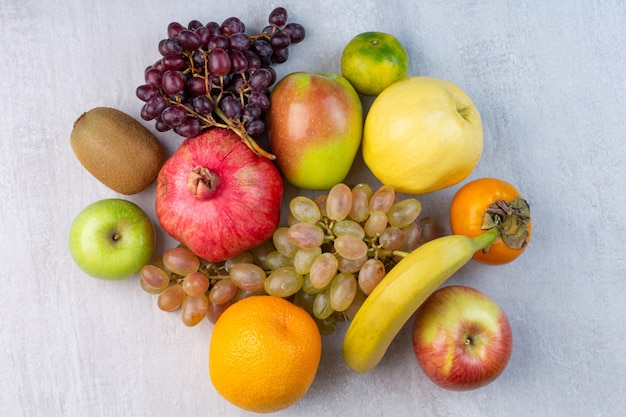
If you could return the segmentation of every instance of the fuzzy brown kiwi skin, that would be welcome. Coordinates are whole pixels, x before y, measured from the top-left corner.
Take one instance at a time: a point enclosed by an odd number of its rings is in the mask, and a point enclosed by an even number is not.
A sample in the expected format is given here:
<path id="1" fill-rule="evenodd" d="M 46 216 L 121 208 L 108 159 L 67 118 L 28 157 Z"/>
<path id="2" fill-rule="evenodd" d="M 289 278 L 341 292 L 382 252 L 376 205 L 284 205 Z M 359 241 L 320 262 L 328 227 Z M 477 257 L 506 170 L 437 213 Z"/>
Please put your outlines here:
<path id="1" fill-rule="evenodd" d="M 119 193 L 129 195 L 141 192 L 155 181 L 159 171 L 166 159 L 166 152 L 157 138 L 138 121 L 129 115 L 117 109 L 106 107 L 96 107 L 84 113 L 75 121 L 70 137 L 70 144 L 77 158 L 86 170 L 106 186 Z"/>

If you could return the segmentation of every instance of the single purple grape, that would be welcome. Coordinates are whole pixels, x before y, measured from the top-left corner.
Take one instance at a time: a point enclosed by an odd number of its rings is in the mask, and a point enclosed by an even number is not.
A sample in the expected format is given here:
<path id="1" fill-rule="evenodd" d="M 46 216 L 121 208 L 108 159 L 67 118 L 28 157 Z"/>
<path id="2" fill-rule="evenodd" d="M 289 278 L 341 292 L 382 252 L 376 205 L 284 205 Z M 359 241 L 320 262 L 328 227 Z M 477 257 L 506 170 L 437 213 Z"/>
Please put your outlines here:
<path id="1" fill-rule="evenodd" d="M 208 43 L 212 36 L 212 35 L 209 29 L 205 26 L 202 26 L 198 28 L 193 31 L 199 36 L 201 42 L 200 47 L 204 48 L 208 46 Z"/>
<path id="2" fill-rule="evenodd" d="M 246 50 L 244 54 L 248 63 L 248 71 L 252 72 L 253 71 L 261 67 L 261 61 L 259 57 L 255 52 L 251 50 Z"/>
<path id="3" fill-rule="evenodd" d="M 273 49 L 274 50 L 287 48 L 291 43 L 291 38 L 285 33 L 281 31 L 276 31 L 270 38 L 270 43 Z"/>
<path id="4" fill-rule="evenodd" d="M 169 38 L 176 38 L 181 30 L 185 29 L 183 25 L 177 22 L 172 22 L 168 24 L 167 30 L 167 34 Z"/>
<path id="5" fill-rule="evenodd" d="M 226 116 L 228 118 L 232 120 L 236 120 L 240 119 L 242 112 L 241 103 L 234 97 L 230 96 L 226 96 L 220 101 L 219 106 Z"/>
<path id="6" fill-rule="evenodd" d="M 146 102 L 142 108 L 141 115 L 142 118 L 147 121 L 151 120 L 159 116 L 165 108 L 167 108 L 168 104 L 165 98 L 161 96 L 157 95 Z"/>
<path id="7" fill-rule="evenodd" d="M 301 42 L 305 37 L 305 31 L 304 27 L 300 24 L 296 23 L 288 23 L 282 30 L 291 38 L 291 43 L 294 44 Z"/>
<path id="8" fill-rule="evenodd" d="M 211 37 L 216 36 L 221 34 L 220 26 L 217 22 L 211 21 L 212 22 L 208 22 L 205 26 L 209 31 L 211 35 Z"/>
<path id="9" fill-rule="evenodd" d="M 227 35 L 231 35 L 235 33 L 240 33 L 245 32 L 245 26 L 243 22 L 239 18 L 235 17 L 230 17 L 223 21 L 220 27 L 222 34 Z"/>
<path id="10" fill-rule="evenodd" d="M 183 55 L 169 55 L 164 57 L 163 57 L 161 61 L 163 65 L 164 70 L 173 70 L 177 71 L 184 70 L 187 65 L 187 61 Z"/>
<path id="11" fill-rule="evenodd" d="M 229 36 L 229 44 L 231 49 L 239 50 L 243 52 L 249 49 L 251 44 L 250 37 L 244 33 L 236 33 Z"/>
<path id="12" fill-rule="evenodd" d="M 144 120 L 149 121 L 155 118 L 150 114 L 150 109 L 146 102 L 142 107 L 140 113 L 140 117 Z"/>
<path id="13" fill-rule="evenodd" d="M 157 119 L 155 124 L 155 128 L 160 132 L 165 132 L 171 130 L 171 126 L 167 125 L 168 124 L 159 119 Z"/>
<path id="14" fill-rule="evenodd" d="M 153 86 L 146 84 L 138 87 L 137 86 L 136 92 L 136 96 L 141 100 L 145 102 L 146 102 L 157 95 L 158 93 L 157 89 Z"/>
<path id="15" fill-rule="evenodd" d="M 197 136 L 201 134 L 202 130 L 202 125 L 197 119 L 193 118 L 188 118 L 185 122 L 175 128 L 176 133 L 184 137 L 188 138 L 192 138 Z"/>
<path id="16" fill-rule="evenodd" d="M 196 20 L 192 20 L 188 23 L 187 28 L 190 30 L 194 31 L 199 28 L 204 26 L 200 21 Z"/>
<path id="17" fill-rule="evenodd" d="M 269 23 L 276 26 L 280 27 L 284 26 L 288 18 L 288 14 L 286 9 L 282 7 L 276 7 L 270 14 L 268 20 Z"/>
<path id="18" fill-rule="evenodd" d="M 265 124 L 262 120 L 256 119 L 257 120 L 252 120 L 248 122 L 244 123 L 244 127 L 248 134 L 253 137 L 257 137 L 264 133 L 265 131 Z"/>
<path id="19" fill-rule="evenodd" d="M 166 55 L 180 55 L 182 54 L 184 50 L 179 40 L 178 39 L 170 38 L 165 41 L 165 43 L 164 47 L 167 53 Z"/>
<path id="20" fill-rule="evenodd" d="M 252 74 L 248 82 L 251 88 L 256 91 L 261 90 L 268 88 L 271 84 L 273 76 L 271 72 L 266 68 L 259 68 Z"/>
<path id="21" fill-rule="evenodd" d="M 206 96 L 198 96 L 193 99 L 192 104 L 193 108 L 199 115 L 203 116 L 207 116 L 212 113 L 213 109 L 213 104 L 211 100 Z"/>
<path id="22" fill-rule="evenodd" d="M 209 41 L 207 46 L 209 50 L 210 50 L 218 48 L 223 49 L 228 49 L 230 48 L 229 39 L 228 37 L 220 34 L 220 35 L 213 36 Z"/>
<path id="23" fill-rule="evenodd" d="M 286 48 L 282 49 L 275 49 L 272 55 L 272 61 L 276 63 L 283 63 L 287 61 L 289 56 L 289 48 Z"/>
<path id="24" fill-rule="evenodd" d="M 179 32 L 177 39 L 180 43 L 184 51 L 192 51 L 200 47 L 202 42 L 199 36 L 193 31 L 188 29 L 184 29 Z"/>
<path id="25" fill-rule="evenodd" d="M 185 90 L 188 94 L 194 97 L 203 95 L 208 92 L 207 85 L 205 78 L 199 76 L 195 76 L 188 79 L 186 83 Z"/>
<path id="26" fill-rule="evenodd" d="M 260 58 L 269 57 L 272 55 L 273 49 L 269 41 L 262 39 L 257 39 L 251 46 L 251 50 L 257 54 Z"/>
<path id="27" fill-rule="evenodd" d="M 193 63 L 193 65 L 197 68 L 203 69 L 205 65 L 207 53 L 203 50 L 199 49 L 192 53 L 191 59 Z"/>
<path id="28" fill-rule="evenodd" d="M 184 123 L 187 119 L 187 112 L 182 106 L 178 105 L 172 105 L 163 110 L 161 114 L 161 120 L 165 123 L 172 127 L 177 127 Z"/>
<path id="29" fill-rule="evenodd" d="M 163 74 L 160 70 L 153 68 L 149 69 L 151 70 L 146 71 L 145 76 L 144 74 L 145 81 L 147 84 L 156 88 L 160 88 L 162 84 L 162 80 Z"/>
<path id="30" fill-rule="evenodd" d="M 259 119 L 261 117 L 262 113 L 261 107 L 256 103 L 248 103 L 244 106 L 243 110 L 242 117 L 244 121 L 250 121 Z"/>
<path id="31" fill-rule="evenodd" d="M 245 72 L 248 68 L 248 62 L 243 52 L 236 49 L 234 49 L 229 52 L 229 56 L 231 61 L 231 71 L 235 73 L 241 73 Z"/>
<path id="32" fill-rule="evenodd" d="M 215 48 L 209 53 L 208 58 L 209 70 L 212 75 L 218 76 L 222 76 L 226 75 L 230 72 L 231 68 L 231 61 L 228 53 L 223 49 L 219 48 Z"/>
<path id="33" fill-rule="evenodd" d="M 182 72 L 178 71 L 169 70 L 163 73 L 162 84 L 163 91 L 167 94 L 172 96 L 181 94 L 184 90 L 185 84 L 185 78 Z"/>
<path id="34" fill-rule="evenodd" d="M 263 113 L 267 112 L 270 107 L 270 100 L 265 91 L 252 91 L 248 98 L 248 104 L 254 103 L 258 105 L 261 109 Z"/>

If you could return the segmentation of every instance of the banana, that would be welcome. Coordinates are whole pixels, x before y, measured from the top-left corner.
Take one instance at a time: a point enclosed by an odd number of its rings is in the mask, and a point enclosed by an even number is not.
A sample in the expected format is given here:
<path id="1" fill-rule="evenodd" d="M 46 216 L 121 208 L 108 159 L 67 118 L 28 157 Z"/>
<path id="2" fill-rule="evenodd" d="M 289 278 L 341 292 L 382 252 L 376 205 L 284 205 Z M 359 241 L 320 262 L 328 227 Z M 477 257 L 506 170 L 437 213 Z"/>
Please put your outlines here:
<path id="1" fill-rule="evenodd" d="M 467 263 L 476 251 L 489 247 L 498 236 L 498 231 L 494 228 L 474 238 L 458 235 L 445 236 L 433 240 L 417 248 L 395 265 L 365 300 L 348 327 L 343 343 L 343 359 L 350 368 L 358 373 L 366 373 L 373 369 L 382 359 L 389 346 L 399 331 L 425 300 L 430 295 L 451 276 Z"/>

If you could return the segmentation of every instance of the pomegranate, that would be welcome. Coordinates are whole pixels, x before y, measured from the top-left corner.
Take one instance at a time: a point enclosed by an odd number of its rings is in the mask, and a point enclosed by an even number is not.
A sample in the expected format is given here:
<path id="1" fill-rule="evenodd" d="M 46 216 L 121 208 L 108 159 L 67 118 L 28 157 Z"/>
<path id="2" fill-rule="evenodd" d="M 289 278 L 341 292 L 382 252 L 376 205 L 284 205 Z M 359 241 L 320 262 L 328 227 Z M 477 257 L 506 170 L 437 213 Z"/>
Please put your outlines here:
<path id="1" fill-rule="evenodd" d="M 259 245 L 271 237 L 280 220 L 280 210 L 283 192 L 283 182 L 277 169 L 271 161 L 264 157 L 255 155 L 232 131 L 221 128 L 212 128 L 197 137 L 185 139 L 171 157 L 165 162 L 158 175 L 156 186 L 156 213 L 161 226 L 166 232 L 200 257 L 211 262 L 219 262 Z"/>

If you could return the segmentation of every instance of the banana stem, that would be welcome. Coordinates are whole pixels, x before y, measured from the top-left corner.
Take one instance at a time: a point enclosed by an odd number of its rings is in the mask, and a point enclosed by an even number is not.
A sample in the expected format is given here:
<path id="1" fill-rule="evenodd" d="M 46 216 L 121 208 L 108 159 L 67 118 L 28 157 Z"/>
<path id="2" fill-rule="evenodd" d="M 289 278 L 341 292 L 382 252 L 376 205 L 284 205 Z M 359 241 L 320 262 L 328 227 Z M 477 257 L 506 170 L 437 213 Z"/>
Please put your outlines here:
<path id="1" fill-rule="evenodd" d="M 493 228 L 489 230 L 474 238 L 473 239 L 474 243 L 476 247 L 476 251 L 481 250 L 485 250 L 489 248 L 501 234 L 497 228 Z"/>
<path id="2" fill-rule="evenodd" d="M 490 245 L 494 243 L 496 239 L 500 236 L 500 232 L 497 228 L 493 228 L 483 233 L 472 239 L 475 247 L 475 251 L 487 249 Z M 377 255 L 385 257 L 390 257 L 390 256 L 403 258 L 409 255 L 410 252 L 403 251 L 399 250 L 393 250 L 377 249 Z M 370 251 L 374 252 L 374 249 L 370 249 Z"/>

